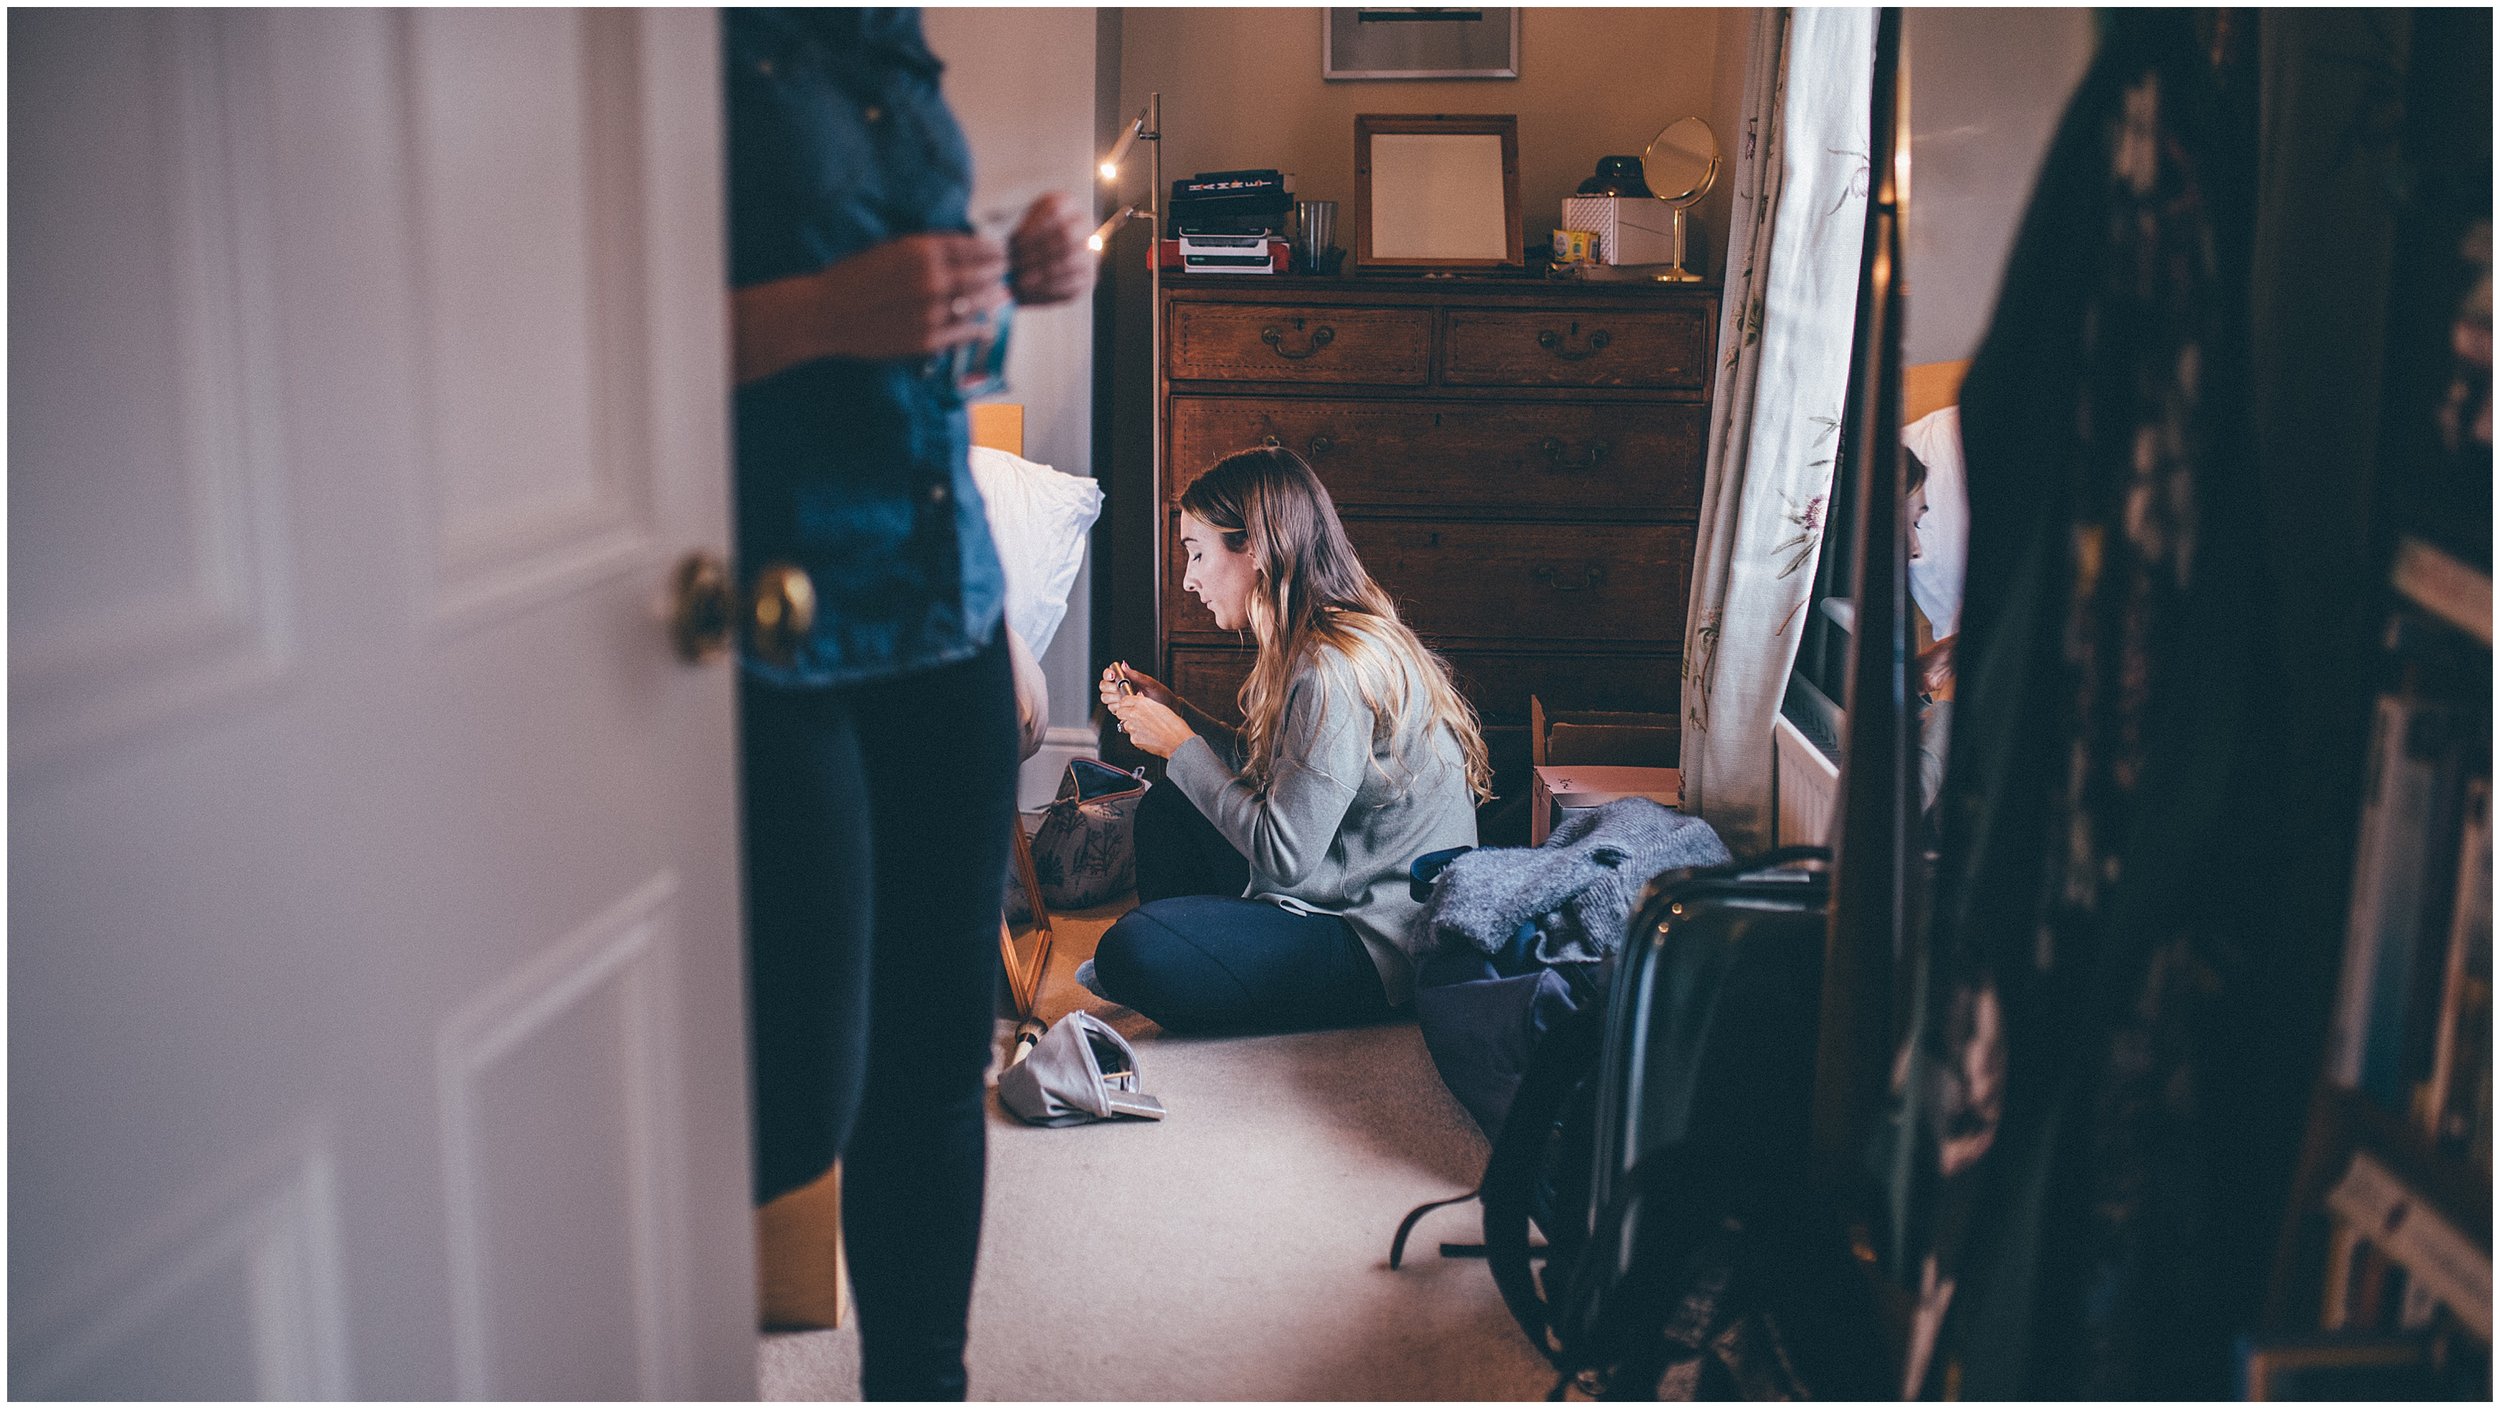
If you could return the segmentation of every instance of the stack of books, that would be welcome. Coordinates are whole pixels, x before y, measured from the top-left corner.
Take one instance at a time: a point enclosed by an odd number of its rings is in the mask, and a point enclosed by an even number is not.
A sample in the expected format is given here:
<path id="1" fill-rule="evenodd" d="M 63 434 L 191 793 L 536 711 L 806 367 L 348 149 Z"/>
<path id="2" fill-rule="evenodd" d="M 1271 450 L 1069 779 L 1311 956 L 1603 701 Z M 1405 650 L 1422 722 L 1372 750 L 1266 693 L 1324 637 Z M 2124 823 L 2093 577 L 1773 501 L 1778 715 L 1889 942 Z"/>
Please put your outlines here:
<path id="1" fill-rule="evenodd" d="M 2492 908 L 2490 576 L 2421 540 L 2407 540 L 2398 552 L 2393 584 L 2404 605 L 2390 619 L 2386 653 L 2392 684 L 2375 700 L 2342 961 L 2312 1148 L 2294 1209 L 2306 1248 L 2281 1270 L 2305 1280 L 2284 1285 L 2314 1297 L 2316 1331 L 2288 1337 L 2252 1337 L 2240 1347 L 2244 1398 L 2488 1399 L 2490 1391 L 2491 1283 Z"/>
<path id="2" fill-rule="evenodd" d="M 2488 670 L 2488 652 L 2457 649 L 2437 626 L 2400 617 L 2393 634 L 2406 679 L 2376 701 L 2346 931 L 2346 948 L 2327 1058 L 2327 1079 L 2408 1120 L 2431 1150 L 2470 1164 L 2488 1181 L 2491 1169 L 2492 895 L 2493 870 L 2488 696 L 2471 688 L 2471 675 Z"/>
<path id="3" fill-rule="evenodd" d="M 2323 1330 L 2350 1332 L 2429 1331 L 2447 1319 L 2487 1345 L 2491 1332 L 2491 1266 L 2488 1252 L 2369 1150 L 2354 1152 L 2346 1171 L 2327 1197 L 2333 1223 L 2320 1321 Z"/>
<path id="4" fill-rule="evenodd" d="M 1172 234 L 1158 254 L 1165 268 L 1188 272 L 1262 274 L 1282 272 L 1291 261 L 1283 227 L 1293 202 L 1285 176 L 1276 169 L 1254 169 L 1203 173 L 1173 181 L 1166 216 Z"/>

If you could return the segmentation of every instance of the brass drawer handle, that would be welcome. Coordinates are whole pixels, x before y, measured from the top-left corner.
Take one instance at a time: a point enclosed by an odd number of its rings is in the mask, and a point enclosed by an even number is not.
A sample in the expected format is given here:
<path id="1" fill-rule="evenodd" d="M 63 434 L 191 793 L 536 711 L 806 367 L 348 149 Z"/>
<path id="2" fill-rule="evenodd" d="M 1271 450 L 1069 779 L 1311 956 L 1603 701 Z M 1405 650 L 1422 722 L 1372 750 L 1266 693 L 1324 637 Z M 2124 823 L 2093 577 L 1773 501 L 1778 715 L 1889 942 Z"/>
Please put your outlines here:
<path id="1" fill-rule="evenodd" d="M 1548 436 L 1539 444 L 1551 467 L 1560 470 L 1583 470 L 1595 468 L 1610 452 L 1610 445 L 1601 439 L 1591 441 L 1584 457 L 1572 458 L 1565 456 L 1566 443 L 1561 438 Z"/>
<path id="2" fill-rule="evenodd" d="M 1325 433 L 1313 435 L 1307 443 L 1308 449 L 1308 458 L 1316 459 L 1328 455 L 1335 447 L 1334 439 Z M 1268 448 L 1281 448 L 1283 443 L 1278 435 L 1272 433 L 1262 436 L 1261 444 Z"/>
<path id="3" fill-rule="evenodd" d="M 1312 356 L 1332 343 L 1336 334 L 1331 326 L 1322 325 L 1310 332 L 1307 346 L 1301 351 L 1290 350 L 1283 345 L 1283 332 L 1272 326 L 1262 330 L 1262 341 L 1279 355 L 1290 360 L 1303 360 Z"/>
<path id="4" fill-rule="evenodd" d="M 1532 569 L 1531 575 L 1533 579 L 1557 592 L 1574 592 L 1592 590 L 1602 585 L 1606 579 L 1606 571 L 1602 563 L 1588 563 L 1577 581 L 1564 581 L 1560 569 L 1550 565 L 1542 565 Z"/>
<path id="5" fill-rule="evenodd" d="M 1572 362 L 1583 361 L 1609 346 L 1612 341 L 1610 332 L 1604 329 L 1594 330 L 1587 335 L 1585 348 L 1576 351 L 1562 346 L 1564 336 L 1549 329 L 1539 332 L 1537 340 L 1539 346 L 1553 353 L 1562 360 Z M 1577 334 L 1577 325 L 1573 324 L 1573 332 Z"/>

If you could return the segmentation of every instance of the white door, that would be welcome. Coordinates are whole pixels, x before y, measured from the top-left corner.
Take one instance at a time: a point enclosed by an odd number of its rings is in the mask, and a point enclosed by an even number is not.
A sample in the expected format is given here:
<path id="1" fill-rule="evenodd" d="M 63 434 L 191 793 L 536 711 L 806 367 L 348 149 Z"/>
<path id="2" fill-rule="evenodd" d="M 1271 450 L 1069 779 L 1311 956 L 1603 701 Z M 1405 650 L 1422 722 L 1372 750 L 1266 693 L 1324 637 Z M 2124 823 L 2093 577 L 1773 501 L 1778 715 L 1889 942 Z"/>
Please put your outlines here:
<path id="1" fill-rule="evenodd" d="M 725 354 L 715 22 L 708 12 L 14 11 L 9 15 L 9 1392 L 29 1397 L 751 1397 L 754 1345 L 731 674 L 677 662 L 655 614 L 669 566 L 683 551 L 726 549 Z"/>

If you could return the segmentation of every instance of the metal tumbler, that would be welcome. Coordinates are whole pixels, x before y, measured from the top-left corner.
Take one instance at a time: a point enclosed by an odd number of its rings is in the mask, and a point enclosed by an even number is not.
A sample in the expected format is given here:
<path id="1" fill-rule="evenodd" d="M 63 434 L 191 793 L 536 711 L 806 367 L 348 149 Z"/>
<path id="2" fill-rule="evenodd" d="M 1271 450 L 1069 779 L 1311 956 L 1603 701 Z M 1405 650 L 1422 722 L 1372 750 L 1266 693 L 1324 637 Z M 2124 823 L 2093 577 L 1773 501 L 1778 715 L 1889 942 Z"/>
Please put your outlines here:
<path id="1" fill-rule="evenodd" d="M 1329 200 L 1304 200 L 1297 203 L 1298 220 L 1294 248 L 1296 262 L 1303 273 L 1317 274 L 1323 271 L 1325 258 L 1333 243 L 1337 203 Z"/>

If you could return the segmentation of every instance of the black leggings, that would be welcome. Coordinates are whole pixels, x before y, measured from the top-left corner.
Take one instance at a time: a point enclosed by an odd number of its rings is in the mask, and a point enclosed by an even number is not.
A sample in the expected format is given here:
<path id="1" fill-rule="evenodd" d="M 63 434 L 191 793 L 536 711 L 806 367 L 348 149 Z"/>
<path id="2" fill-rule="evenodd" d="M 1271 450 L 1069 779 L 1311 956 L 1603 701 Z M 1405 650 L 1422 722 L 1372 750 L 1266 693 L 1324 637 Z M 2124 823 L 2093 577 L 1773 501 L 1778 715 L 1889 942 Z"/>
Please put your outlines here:
<path id="1" fill-rule="evenodd" d="M 791 691 L 747 681 L 741 690 L 759 1203 L 812 1181 L 841 1158 L 844 1240 L 860 1317 L 864 1398 L 963 1399 L 966 1321 L 979 1237 L 985 1158 L 984 1074 L 991 1055 L 1000 904 L 1014 814 L 1017 735 L 1007 650 L 996 642 L 968 662 L 841 690 Z"/>

